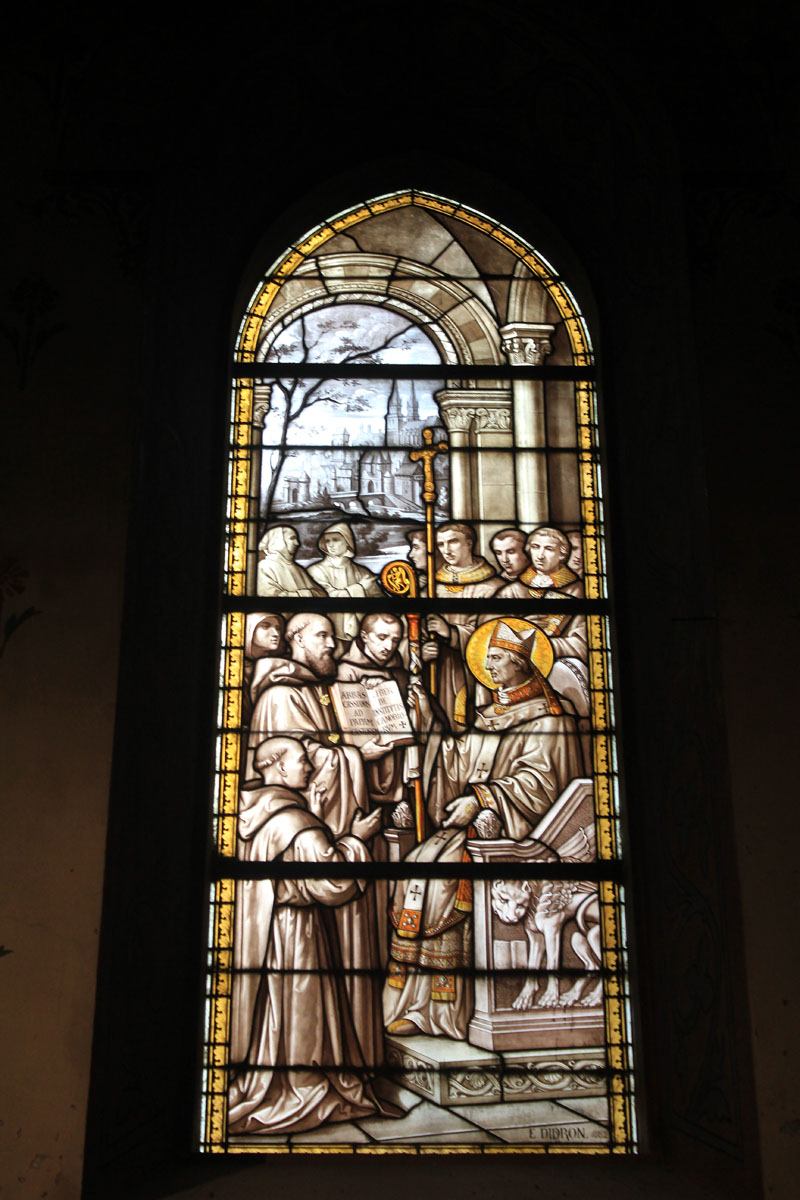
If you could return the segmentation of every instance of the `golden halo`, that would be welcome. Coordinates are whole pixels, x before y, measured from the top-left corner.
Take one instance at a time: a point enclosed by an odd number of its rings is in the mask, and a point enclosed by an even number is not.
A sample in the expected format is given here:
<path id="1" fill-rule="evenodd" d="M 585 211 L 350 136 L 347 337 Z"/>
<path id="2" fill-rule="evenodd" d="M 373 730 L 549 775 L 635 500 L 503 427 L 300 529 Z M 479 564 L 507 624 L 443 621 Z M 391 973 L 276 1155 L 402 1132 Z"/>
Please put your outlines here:
<path id="1" fill-rule="evenodd" d="M 488 645 L 497 624 L 501 621 L 519 634 L 527 634 L 534 630 L 536 635 L 531 660 L 543 676 L 547 677 L 553 665 L 554 653 L 550 640 L 544 632 L 531 622 L 522 618 L 504 617 L 490 620 L 479 626 L 470 637 L 466 649 L 466 662 L 471 672 L 479 682 L 489 689 L 496 690 L 498 686 L 486 669 L 485 663 Z"/>

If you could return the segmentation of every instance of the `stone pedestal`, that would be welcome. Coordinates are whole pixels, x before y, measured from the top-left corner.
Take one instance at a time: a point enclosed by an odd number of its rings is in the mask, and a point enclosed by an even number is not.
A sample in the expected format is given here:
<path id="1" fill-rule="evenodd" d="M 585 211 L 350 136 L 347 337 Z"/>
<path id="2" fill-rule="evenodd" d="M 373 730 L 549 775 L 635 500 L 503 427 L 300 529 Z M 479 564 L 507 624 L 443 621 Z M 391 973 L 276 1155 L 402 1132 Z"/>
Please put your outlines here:
<path id="1" fill-rule="evenodd" d="M 587 885 L 572 895 L 565 890 L 558 898 L 557 889 L 570 887 L 558 881 L 525 884 L 527 908 L 509 908 L 495 891 L 504 880 L 504 865 L 510 862 L 550 860 L 564 848 L 569 859 L 594 859 L 594 813 L 592 781 L 588 779 L 573 779 L 526 841 L 494 840 L 471 840 L 466 844 L 472 861 L 495 865 L 496 879 L 473 881 L 473 926 L 475 977 L 474 1013 L 468 1028 L 469 1042 L 493 1051 L 547 1050 L 551 1048 L 599 1047 L 604 1043 L 604 1014 L 600 995 L 596 1003 L 582 1004 L 581 1000 L 592 995 L 599 977 L 572 951 L 567 931 L 579 907 L 596 925 L 596 885 Z M 546 964 L 544 930 L 531 919 L 541 887 L 551 889 L 546 911 L 563 911 L 563 925 L 557 927 L 557 961 Z M 561 971 L 567 971 L 550 1005 L 541 1003 L 547 987 L 557 988 Z M 541 948 L 541 963 L 535 971 L 531 967 L 531 946 L 536 941 Z M 583 971 L 585 981 L 579 995 L 567 993 Z M 513 1008 L 527 986 L 531 993 L 525 1006 Z M 517 921 L 499 918 L 517 912 L 521 915 Z M 588 912 L 593 901 L 595 913 Z"/>
<path id="2" fill-rule="evenodd" d="M 551 1048 L 600 1047 L 604 1039 L 604 1018 L 602 1006 L 559 1008 L 536 1008 L 517 1011 L 511 1009 L 500 1011 L 496 996 L 497 983 L 490 978 L 478 977 L 475 987 L 475 1011 L 468 1028 L 468 1037 L 471 1043 L 488 1049 L 527 1053 L 526 1047 L 549 1053 Z M 524 981 L 520 975 L 519 986 Z"/>
<path id="3" fill-rule="evenodd" d="M 415 833 L 413 829 L 400 829 L 389 827 L 382 832 L 388 847 L 388 857 L 390 862 L 399 862 L 404 859 L 416 843 Z"/>

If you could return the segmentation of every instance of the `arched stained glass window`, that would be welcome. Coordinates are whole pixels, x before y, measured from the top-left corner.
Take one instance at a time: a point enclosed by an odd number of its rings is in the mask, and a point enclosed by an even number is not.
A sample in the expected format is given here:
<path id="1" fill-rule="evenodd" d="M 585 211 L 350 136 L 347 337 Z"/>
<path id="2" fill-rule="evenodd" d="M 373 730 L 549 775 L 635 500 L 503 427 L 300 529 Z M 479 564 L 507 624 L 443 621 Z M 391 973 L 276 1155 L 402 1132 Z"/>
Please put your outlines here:
<path id="1" fill-rule="evenodd" d="M 382 1151 L 635 1151 L 636 1145 L 621 845 L 594 362 L 589 330 L 564 279 L 522 239 L 483 214 L 433 195 L 411 190 L 378 198 L 327 220 L 293 245 L 260 282 L 241 323 L 234 359 L 213 837 L 208 987 L 200 1146 L 210 1152 Z"/>

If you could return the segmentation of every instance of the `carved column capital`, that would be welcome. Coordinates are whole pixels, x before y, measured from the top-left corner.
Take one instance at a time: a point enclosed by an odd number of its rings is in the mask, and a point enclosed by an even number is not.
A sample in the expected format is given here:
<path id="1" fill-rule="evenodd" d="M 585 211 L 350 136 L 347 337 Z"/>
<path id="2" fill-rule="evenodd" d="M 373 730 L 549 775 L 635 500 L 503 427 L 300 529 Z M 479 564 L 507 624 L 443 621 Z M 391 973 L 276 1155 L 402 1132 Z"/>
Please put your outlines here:
<path id="1" fill-rule="evenodd" d="M 552 349 L 552 336 L 555 330 L 555 325 L 536 323 L 514 323 L 502 327 L 500 331 L 503 351 L 506 355 L 510 364 L 515 366 L 520 365 L 534 366 L 541 365 Z"/>
<path id="2" fill-rule="evenodd" d="M 450 433 L 462 433 L 492 431 L 511 432 L 511 392 L 501 389 L 447 389 L 436 394 L 444 423 Z"/>
<path id="3" fill-rule="evenodd" d="M 511 431 L 511 415 L 508 409 L 501 410 L 470 406 L 454 408 L 442 413 L 443 418 L 449 432 L 490 431 Z"/>
<path id="4" fill-rule="evenodd" d="M 468 432 L 472 424 L 472 410 L 464 407 L 458 406 L 442 412 L 442 418 L 449 432 Z"/>
<path id="5" fill-rule="evenodd" d="M 482 407 L 472 410 L 473 414 L 474 427 L 476 431 L 490 430 L 505 431 L 511 431 L 511 413 L 509 408 L 487 408 Z"/>
<path id="6" fill-rule="evenodd" d="M 253 423 L 257 426 L 262 426 L 270 410 L 272 385 L 270 384 L 259 384 L 254 390 L 253 413 Z"/>

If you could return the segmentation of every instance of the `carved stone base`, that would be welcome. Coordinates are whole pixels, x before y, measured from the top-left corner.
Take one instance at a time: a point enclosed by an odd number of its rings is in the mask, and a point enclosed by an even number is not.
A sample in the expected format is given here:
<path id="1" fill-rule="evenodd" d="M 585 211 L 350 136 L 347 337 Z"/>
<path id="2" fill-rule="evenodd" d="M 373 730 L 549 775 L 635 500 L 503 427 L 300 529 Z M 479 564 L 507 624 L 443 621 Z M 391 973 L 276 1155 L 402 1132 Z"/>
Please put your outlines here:
<path id="1" fill-rule="evenodd" d="M 506 1068 L 502 1081 L 503 1098 L 507 1102 L 517 1100 L 560 1099 L 580 1097 L 604 1096 L 607 1092 L 605 1055 L 603 1049 L 597 1046 L 585 1048 L 532 1050 L 503 1054 Z"/>
<path id="2" fill-rule="evenodd" d="M 467 1030 L 470 1043 L 490 1050 L 523 1051 L 527 1048 L 542 1050 L 555 1047 L 601 1047 L 605 1036 L 603 1008 L 543 1008 L 518 1011 L 481 1011 L 476 1001 L 476 1010 Z"/>
<path id="3" fill-rule="evenodd" d="M 547 1099 L 604 1096 L 607 1090 L 604 1053 L 601 1047 L 527 1050 L 500 1055 L 485 1051 L 467 1043 L 423 1035 L 399 1038 L 386 1035 L 386 1062 L 389 1074 L 396 1083 L 444 1107 L 478 1104 L 484 1105 Z"/>
<path id="4" fill-rule="evenodd" d="M 442 1106 L 498 1103 L 502 1101 L 500 1077 L 501 1061 L 498 1056 L 475 1048 L 468 1043 L 419 1034 L 400 1038 L 387 1035 L 385 1043 L 387 1066 L 396 1082 Z"/>

